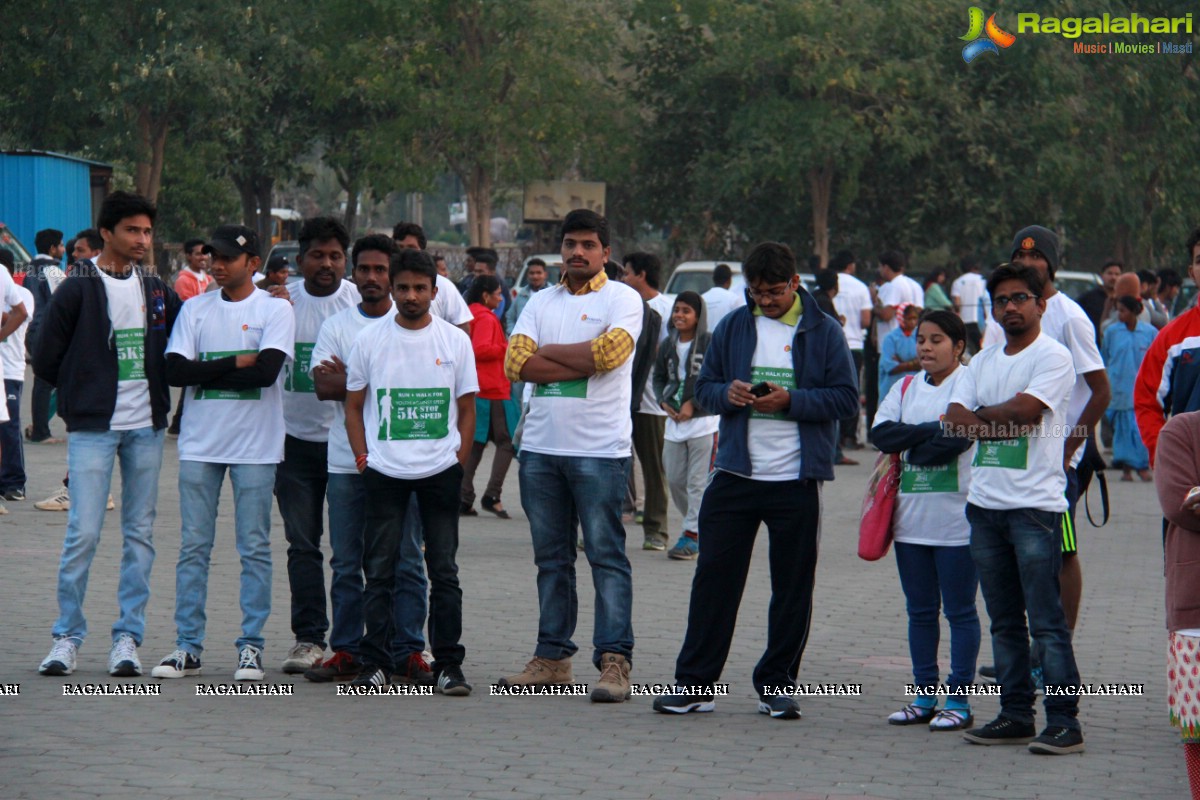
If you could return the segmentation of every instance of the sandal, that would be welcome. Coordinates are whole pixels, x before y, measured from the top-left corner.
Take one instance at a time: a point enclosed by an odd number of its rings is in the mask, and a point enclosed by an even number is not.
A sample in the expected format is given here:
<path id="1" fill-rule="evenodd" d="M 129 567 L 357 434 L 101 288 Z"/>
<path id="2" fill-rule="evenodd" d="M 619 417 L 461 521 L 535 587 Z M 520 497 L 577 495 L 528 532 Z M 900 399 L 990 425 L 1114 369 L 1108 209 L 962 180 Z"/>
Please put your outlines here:
<path id="1" fill-rule="evenodd" d="M 925 708 L 909 704 L 900 710 L 892 714 L 888 718 L 888 724 L 904 726 L 922 723 L 931 720 L 937 712 L 936 706 Z"/>
<path id="2" fill-rule="evenodd" d="M 955 731 L 969 728 L 974 722 L 972 713 L 969 708 L 944 708 L 935 715 L 929 724 L 929 730 L 934 731 Z"/>
<path id="3" fill-rule="evenodd" d="M 502 506 L 499 499 L 486 496 L 483 496 L 480 502 L 483 509 L 494 514 L 499 518 L 504 519 L 511 519 L 510 515 Z"/>

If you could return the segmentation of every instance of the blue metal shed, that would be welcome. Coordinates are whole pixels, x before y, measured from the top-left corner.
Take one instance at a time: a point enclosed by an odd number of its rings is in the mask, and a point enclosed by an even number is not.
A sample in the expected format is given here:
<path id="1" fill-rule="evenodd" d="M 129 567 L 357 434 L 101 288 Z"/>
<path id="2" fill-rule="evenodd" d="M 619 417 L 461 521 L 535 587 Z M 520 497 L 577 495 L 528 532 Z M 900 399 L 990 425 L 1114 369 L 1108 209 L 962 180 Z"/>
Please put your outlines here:
<path id="1" fill-rule="evenodd" d="M 107 191 L 112 172 L 111 165 L 56 153 L 32 150 L 0 152 L 0 221 L 5 222 L 32 253 L 36 231 L 48 228 L 63 230 L 65 239 L 93 225 L 96 211 Z"/>

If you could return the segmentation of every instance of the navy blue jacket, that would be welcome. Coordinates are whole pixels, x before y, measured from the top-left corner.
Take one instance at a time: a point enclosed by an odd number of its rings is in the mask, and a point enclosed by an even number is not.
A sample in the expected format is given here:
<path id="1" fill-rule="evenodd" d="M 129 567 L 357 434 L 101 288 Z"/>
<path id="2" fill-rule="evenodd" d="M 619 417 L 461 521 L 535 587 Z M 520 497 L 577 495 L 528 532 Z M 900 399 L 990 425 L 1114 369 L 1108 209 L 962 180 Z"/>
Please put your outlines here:
<path id="1" fill-rule="evenodd" d="M 859 392 L 854 364 L 839 322 L 821 311 L 812 295 L 799 288 L 803 311 L 794 339 L 792 352 L 797 388 L 790 390 L 791 403 L 786 415 L 798 423 L 801 446 L 801 480 L 833 480 L 838 420 L 855 414 L 859 407 Z M 726 397 L 731 380 L 750 382 L 752 358 L 757 344 L 756 325 L 752 300 L 750 305 L 731 311 L 716 327 L 696 384 L 695 393 L 701 406 L 721 415 L 715 467 L 745 477 L 753 477 L 747 438 L 751 409 L 734 407 Z"/>

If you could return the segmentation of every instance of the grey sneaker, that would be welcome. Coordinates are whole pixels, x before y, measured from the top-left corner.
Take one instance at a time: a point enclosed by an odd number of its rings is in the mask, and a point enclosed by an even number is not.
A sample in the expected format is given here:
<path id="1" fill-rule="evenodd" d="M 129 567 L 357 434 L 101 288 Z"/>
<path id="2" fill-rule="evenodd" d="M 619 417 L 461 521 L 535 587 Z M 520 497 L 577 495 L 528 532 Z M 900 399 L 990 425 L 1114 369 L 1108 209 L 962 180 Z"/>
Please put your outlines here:
<path id="1" fill-rule="evenodd" d="M 116 677 L 136 677 L 142 675 L 142 668 L 137 652 L 137 645 L 131 634 L 121 633 L 111 647 L 108 664 L 109 675 Z"/>
<path id="2" fill-rule="evenodd" d="M 282 672 L 290 674 L 301 674 L 321 663 L 324 658 L 324 648 L 320 645 L 315 643 L 298 641 L 292 646 L 282 664 Z"/>
<path id="3" fill-rule="evenodd" d="M 64 636 L 55 638 L 50 653 L 41 663 L 39 667 L 39 674 L 47 676 L 67 676 L 72 674 L 76 667 L 76 660 L 79 643 L 74 639 Z"/>

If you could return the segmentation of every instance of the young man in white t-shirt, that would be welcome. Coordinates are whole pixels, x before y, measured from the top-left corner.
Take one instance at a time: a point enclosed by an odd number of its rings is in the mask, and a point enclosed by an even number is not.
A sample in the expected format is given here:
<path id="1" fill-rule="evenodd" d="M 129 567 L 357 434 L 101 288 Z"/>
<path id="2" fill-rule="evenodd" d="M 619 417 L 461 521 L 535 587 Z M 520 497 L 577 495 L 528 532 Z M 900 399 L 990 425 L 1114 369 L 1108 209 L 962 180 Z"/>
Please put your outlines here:
<path id="1" fill-rule="evenodd" d="M 963 734 L 968 741 L 981 745 L 1029 743 L 1030 751 L 1041 754 L 1080 752 L 1084 747 L 1078 719 L 1078 696 L 1069 693 L 1080 683 L 1058 585 L 1061 556 L 1061 518 L 1067 507 L 1063 451 L 1068 432 L 1068 405 L 1075 378 L 1071 353 L 1040 330 L 1046 306 L 1043 278 L 1034 267 L 1006 264 L 992 273 L 987 285 L 995 315 L 1005 329 L 1006 343 L 979 352 L 955 387 L 944 421 L 947 435 L 979 440 L 972 466 L 972 479 L 968 494 L 967 517 L 971 527 L 971 550 L 991 624 L 992 646 L 1001 693 L 1001 714 L 992 722 Z M 1035 686 L 1031 670 L 1030 635 L 1041 652 L 1045 690 L 1046 728 L 1035 738 Z"/>
<path id="2" fill-rule="evenodd" d="M 0 425 L 0 496 L 9 501 L 21 501 L 25 499 L 26 478 L 21 430 L 20 409 L 26 370 L 26 334 L 29 322 L 35 310 L 33 294 L 27 289 L 14 283 L 14 287 L 28 315 L 12 334 L 0 342 L 0 362 L 3 366 L 4 389 L 8 419 Z M 3 250 L 4 269 L 12 276 L 14 266 L 11 251 Z M 11 313 L 12 305 L 6 301 L 3 306 L 5 314 Z"/>
<path id="3" fill-rule="evenodd" d="M 33 365 L 35 374 L 57 389 L 59 409 L 70 433 L 67 458 L 71 484 L 71 500 L 58 575 L 59 616 L 53 627 L 54 646 L 38 670 L 44 675 L 69 675 L 75 669 L 76 651 L 88 633 L 83 605 L 90 567 L 102 531 L 115 463 L 120 465 L 122 489 L 121 525 L 122 559 L 117 595 L 120 614 L 112 628 L 109 674 L 127 677 L 143 674 L 137 651 L 143 639 L 145 607 L 150 595 L 149 578 L 154 559 L 152 538 L 164 438 L 170 409 L 164 353 L 181 304 L 171 289 L 138 263 L 149 253 L 156 210 L 146 198 L 117 191 L 104 200 L 97 220 L 105 245 L 94 265 L 82 263 L 54 292 L 44 315 Z M 0 328 L 0 338 L 11 334 L 7 326 Z"/>
<path id="4" fill-rule="evenodd" d="M 951 285 L 951 296 L 955 310 L 963 320 L 967 330 L 968 355 L 973 355 L 979 351 L 990 310 L 990 304 L 986 288 L 986 279 L 981 275 L 982 263 L 977 256 L 967 256 L 960 261 L 962 273 Z"/>
<path id="5" fill-rule="evenodd" d="M 579 523 L 596 590 L 593 663 L 601 674 L 590 695 L 594 702 L 622 702 L 632 696 L 629 675 L 633 645 L 631 568 L 626 553 L 621 513 L 630 462 L 633 353 L 642 328 L 643 302 L 632 288 L 610 280 L 603 270 L 611 252 L 607 219 L 588 209 L 575 209 L 563 219 L 560 238 L 565 277 L 558 285 L 532 296 L 513 330 L 504 366 L 508 378 L 534 384 L 523 424 L 520 464 L 521 505 L 530 521 L 540 607 L 537 643 L 533 658 L 521 673 L 500 679 L 500 685 L 532 686 L 573 684 L 571 658 L 578 649 L 573 640 L 577 616 L 574 562 L 576 555 L 575 523 Z"/>
<path id="6" fill-rule="evenodd" d="M 633 445 L 644 476 L 643 550 L 665 551 L 668 545 L 667 506 L 667 481 L 663 458 L 663 447 L 667 415 L 656 400 L 650 375 L 661 342 L 665 338 L 673 306 L 673 297 L 662 293 L 658 289 L 662 271 L 661 261 L 652 253 L 636 252 L 625 255 L 623 262 L 622 282 L 637 291 L 645 303 L 660 316 L 660 329 L 648 338 L 642 336 L 647 352 L 637 355 L 636 359 L 645 358 L 648 366 L 644 375 L 634 375 L 635 381 L 641 377 L 641 387 L 635 382 L 634 389 L 642 391 L 634 398 L 633 419 Z"/>
<path id="7" fill-rule="evenodd" d="M 356 338 L 347 365 L 345 410 L 347 438 L 366 491 L 365 534 L 362 563 L 366 582 L 362 610 L 366 629 L 359 648 L 363 662 L 356 686 L 388 686 L 396 666 L 393 654 L 395 574 L 402 549 L 403 521 L 415 493 L 425 536 L 425 560 L 431 586 L 429 631 L 437 689 L 447 696 L 467 696 L 472 688 L 463 675 L 462 598 L 456 561 L 461 481 L 474 434 L 477 381 L 472 343 L 465 333 L 429 312 L 436 293 L 437 271 L 429 254 L 405 248 L 393 259 L 388 273 L 396 314 L 364 329 Z"/>
<path id="8" fill-rule="evenodd" d="M 331 217 L 306 218 L 298 234 L 298 267 L 303 279 L 289 288 L 295 321 L 294 360 L 284 365 L 282 380 L 285 435 L 284 456 L 275 473 L 275 493 L 287 543 L 287 571 L 291 597 L 291 628 L 296 640 L 281 664 L 283 673 L 304 673 L 323 660 L 329 624 L 326 608 L 324 560 L 321 548 L 328 472 L 327 452 L 334 407 L 318 399 L 310 372 L 313 350 L 322 324 L 333 315 L 355 306 L 360 296 L 354 284 L 344 280 L 349 236 L 341 222 Z"/>
<path id="9" fill-rule="evenodd" d="M 729 313 L 735 309 L 745 305 L 744 291 L 731 291 L 732 279 L 732 269 L 728 264 L 720 263 L 714 269 L 712 275 L 713 286 L 702 294 L 702 298 L 709 316 L 709 330 L 715 329 L 716 325 Z"/>
<path id="10" fill-rule="evenodd" d="M 200 295 L 185 304 L 168 346 L 168 376 L 172 385 L 185 387 L 185 407 L 178 444 L 181 529 L 180 554 L 176 569 L 176 608 L 177 648 L 152 670 L 153 677 L 174 678 L 200 674 L 205 631 L 205 612 L 211 551 L 215 537 L 219 497 L 226 470 L 233 488 L 235 507 L 235 538 L 242 568 L 239 599 L 242 612 L 242 631 L 236 642 L 239 658 L 234 680 L 263 680 L 263 630 L 271 610 L 270 512 L 276 466 L 283 457 L 285 432 L 279 376 L 285 362 L 293 356 L 295 328 L 291 305 L 255 287 L 253 279 L 259 264 L 257 233 L 246 227 L 225 224 L 216 228 L 207 246 L 213 257 L 212 274 L 220 289 Z"/>
<path id="11" fill-rule="evenodd" d="M 868 287 L 872 294 L 876 354 L 867 359 L 864 377 L 866 388 L 866 418 L 868 429 L 873 426 L 873 417 L 879 401 L 878 361 L 884 340 L 889 333 L 899 327 L 897 310 L 901 304 L 924 307 L 924 292 L 920 284 L 904 274 L 908 264 L 907 256 L 901 251 L 886 251 L 879 256 L 879 272 L 880 284 L 877 290 L 873 287 Z"/>
<path id="12" fill-rule="evenodd" d="M 865 283 L 856 277 L 857 266 L 854 255 L 849 249 L 838 252 L 830 261 L 829 268 L 837 273 L 837 294 L 833 299 L 834 307 L 844 319 L 843 330 L 854 361 L 856 371 L 861 385 L 864 363 L 864 350 L 866 335 L 869 329 L 873 305 L 870 291 Z M 860 449 L 857 434 L 859 418 L 857 408 L 855 414 L 840 421 L 839 432 L 842 449 Z"/>

